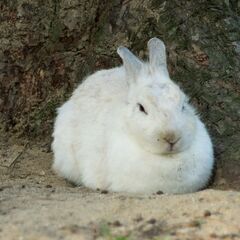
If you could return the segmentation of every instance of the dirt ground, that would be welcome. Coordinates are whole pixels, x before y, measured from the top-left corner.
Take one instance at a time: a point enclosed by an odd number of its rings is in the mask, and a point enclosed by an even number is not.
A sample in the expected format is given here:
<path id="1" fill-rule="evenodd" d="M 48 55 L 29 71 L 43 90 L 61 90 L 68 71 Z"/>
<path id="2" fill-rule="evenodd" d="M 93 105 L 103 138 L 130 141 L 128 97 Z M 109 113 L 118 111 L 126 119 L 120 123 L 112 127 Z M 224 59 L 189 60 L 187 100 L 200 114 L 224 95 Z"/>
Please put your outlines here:
<path id="1" fill-rule="evenodd" d="M 167 239 L 240 239 L 240 191 L 208 189 L 194 194 L 176 195 L 155 194 L 150 196 L 135 196 L 109 193 L 101 190 L 92 191 L 82 187 L 77 187 L 56 176 L 51 170 L 52 153 L 48 144 L 39 143 L 31 144 L 26 141 L 13 141 L 4 137 L 0 143 L 0 239 L 25 240 L 70 239 L 100 239 L 119 240 L 142 239 L 152 239 L 156 240 Z"/>

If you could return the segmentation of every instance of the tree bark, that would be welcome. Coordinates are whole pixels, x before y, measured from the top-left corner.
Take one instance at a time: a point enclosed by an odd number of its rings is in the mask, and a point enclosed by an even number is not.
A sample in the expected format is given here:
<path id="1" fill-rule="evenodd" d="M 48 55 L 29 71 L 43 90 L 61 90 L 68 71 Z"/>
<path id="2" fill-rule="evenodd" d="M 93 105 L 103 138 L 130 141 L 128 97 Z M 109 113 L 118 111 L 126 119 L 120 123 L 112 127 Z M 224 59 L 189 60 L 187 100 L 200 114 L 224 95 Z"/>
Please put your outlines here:
<path id="1" fill-rule="evenodd" d="M 83 77 L 99 69 L 112 67 L 121 64 L 120 60 L 116 53 L 116 48 L 120 45 L 124 45 L 130 48 L 141 57 L 146 58 L 146 44 L 150 37 L 156 36 L 164 40 L 167 46 L 169 58 L 169 70 L 172 78 L 176 80 L 191 97 L 193 104 L 197 107 L 213 138 L 218 168 L 216 182 L 219 186 L 225 181 L 233 187 L 239 186 L 240 176 L 240 86 L 239 82 L 240 74 L 240 7 L 238 1 L 210 0 L 189 1 L 137 0 L 56 0 L 1 0 L 0 5 L 0 114 L 5 130 L 9 130 L 29 136 L 50 135 L 56 108 L 66 99 Z"/>

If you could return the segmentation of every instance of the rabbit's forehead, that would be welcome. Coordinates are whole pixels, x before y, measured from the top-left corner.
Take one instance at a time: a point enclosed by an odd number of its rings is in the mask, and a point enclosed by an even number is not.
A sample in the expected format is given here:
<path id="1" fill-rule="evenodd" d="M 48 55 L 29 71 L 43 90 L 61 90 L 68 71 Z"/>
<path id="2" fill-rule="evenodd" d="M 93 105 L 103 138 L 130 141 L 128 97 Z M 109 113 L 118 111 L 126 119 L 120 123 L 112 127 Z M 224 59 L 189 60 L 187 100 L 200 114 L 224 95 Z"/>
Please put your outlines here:
<path id="1" fill-rule="evenodd" d="M 157 106 L 168 103 L 174 105 L 178 105 L 183 101 L 184 95 L 177 85 L 166 83 L 154 83 L 156 84 L 149 85 L 146 90 L 146 97 L 150 103 L 151 102 L 153 105 L 157 105 Z"/>

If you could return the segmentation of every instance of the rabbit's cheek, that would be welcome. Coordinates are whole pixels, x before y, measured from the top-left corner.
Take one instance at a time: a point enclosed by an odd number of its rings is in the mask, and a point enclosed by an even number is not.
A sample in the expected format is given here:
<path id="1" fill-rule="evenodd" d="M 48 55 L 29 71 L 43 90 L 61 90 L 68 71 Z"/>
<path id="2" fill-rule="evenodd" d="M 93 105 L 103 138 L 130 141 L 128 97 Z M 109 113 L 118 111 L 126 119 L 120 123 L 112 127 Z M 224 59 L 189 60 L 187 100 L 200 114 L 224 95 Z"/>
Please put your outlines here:
<path id="1" fill-rule="evenodd" d="M 190 146 L 189 142 L 185 142 L 187 141 L 184 139 L 182 139 L 176 144 L 175 149 L 179 151 L 177 152 L 182 152 L 188 149 Z"/>
<path id="2" fill-rule="evenodd" d="M 194 121 L 190 122 L 185 128 L 185 132 L 183 132 L 183 134 L 185 141 L 186 142 L 190 145 L 192 142 L 196 133 L 196 122 Z"/>
<path id="3" fill-rule="evenodd" d="M 193 142 L 194 142 L 194 138 L 195 134 L 192 132 L 187 132 L 189 133 L 184 133 L 182 136 L 182 138 L 180 142 L 179 143 L 179 149 L 180 147 L 182 151 L 185 151 L 190 148 Z"/>
<path id="4" fill-rule="evenodd" d="M 191 122 L 187 125 L 187 129 L 191 132 L 195 132 L 194 131 L 196 127 L 196 126 L 195 122 Z"/>

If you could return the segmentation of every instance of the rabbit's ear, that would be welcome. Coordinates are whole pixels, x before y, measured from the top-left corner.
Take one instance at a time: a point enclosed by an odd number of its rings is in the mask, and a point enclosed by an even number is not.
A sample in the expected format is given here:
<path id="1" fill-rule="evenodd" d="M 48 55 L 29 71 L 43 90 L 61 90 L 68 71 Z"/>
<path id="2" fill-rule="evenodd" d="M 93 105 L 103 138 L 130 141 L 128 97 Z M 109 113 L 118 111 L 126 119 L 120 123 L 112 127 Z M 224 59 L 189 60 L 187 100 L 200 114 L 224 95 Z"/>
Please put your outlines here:
<path id="1" fill-rule="evenodd" d="M 150 66 L 155 67 L 163 66 L 167 67 L 166 55 L 166 51 L 165 44 L 159 39 L 155 37 L 151 39 L 148 42 L 149 58 Z"/>
<path id="2" fill-rule="evenodd" d="M 120 46 L 117 50 L 117 52 L 121 58 L 123 62 L 123 64 L 128 75 L 131 79 L 136 80 L 136 78 L 141 69 L 143 64 L 140 59 L 137 58 L 128 48 Z"/>

